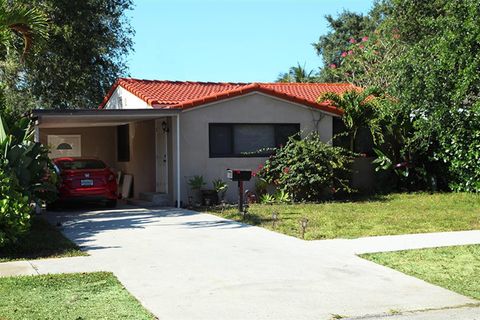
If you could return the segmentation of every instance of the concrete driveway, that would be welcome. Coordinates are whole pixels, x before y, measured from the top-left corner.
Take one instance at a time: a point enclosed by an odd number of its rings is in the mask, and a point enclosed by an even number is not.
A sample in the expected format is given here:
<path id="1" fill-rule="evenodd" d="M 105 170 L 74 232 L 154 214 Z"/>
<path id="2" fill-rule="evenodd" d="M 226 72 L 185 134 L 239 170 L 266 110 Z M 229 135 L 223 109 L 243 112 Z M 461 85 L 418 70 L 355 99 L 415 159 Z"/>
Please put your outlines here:
<path id="1" fill-rule="evenodd" d="M 83 257 L 30 261 L 39 273 L 71 272 L 104 270 L 113 272 L 131 293 L 160 319 L 330 319 L 335 315 L 354 317 L 385 314 L 389 312 L 451 307 L 478 302 L 471 299 L 357 257 L 340 239 L 338 247 L 335 241 L 304 241 L 277 233 L 227 220 L 211 215 L 176 209 L 154 209 L 122 208 L 124 209 L 81 212 L 48 213 L 47 217 L 53 222 L 63 222 L 63 233 L 90 253 L 90 257 Z"/>

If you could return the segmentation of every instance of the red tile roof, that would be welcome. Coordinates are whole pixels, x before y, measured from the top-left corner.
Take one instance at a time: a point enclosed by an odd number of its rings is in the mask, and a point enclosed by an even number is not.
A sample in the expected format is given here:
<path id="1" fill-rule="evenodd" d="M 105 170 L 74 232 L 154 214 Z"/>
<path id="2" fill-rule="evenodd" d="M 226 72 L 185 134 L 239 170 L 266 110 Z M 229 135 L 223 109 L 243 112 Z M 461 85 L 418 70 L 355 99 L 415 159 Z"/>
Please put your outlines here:
<path id="1" fill-rule="evenodd" d="M 117 87 L 121 86 L 141 99 L 154 108 L 165 109 L 186 109 L 227 98 L 233 97 L 255 91 L 260 92 L 281 98 L 290 101 L 320 109 L 335 114 L 341 114 L 342 111 L 325 103 L 320 104 L 316 102 L 320 95 L 327 92 L 334 92 L 339 94 L 352 89 L 359 90 L 359 88 L 347 83 L 229 83 L 195 82 L 144 80 L 128 78 L 120 78 L 112 87 L 99 107 L 103 108 Z"/>

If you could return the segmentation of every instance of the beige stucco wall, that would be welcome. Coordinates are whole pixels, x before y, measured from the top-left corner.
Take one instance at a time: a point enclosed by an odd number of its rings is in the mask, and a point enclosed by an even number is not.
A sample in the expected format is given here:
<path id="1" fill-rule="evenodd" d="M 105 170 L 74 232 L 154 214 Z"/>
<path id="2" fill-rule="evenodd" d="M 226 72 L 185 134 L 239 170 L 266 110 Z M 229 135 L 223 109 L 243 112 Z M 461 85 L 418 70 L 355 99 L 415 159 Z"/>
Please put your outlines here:
<path id="1" fill-rule="evenodd" d="M 92 157 L 101 159 L 111 167 L 115 167 L 116 163 L 116 148 L 114 143 L 116 134 L 115 127 L 91 127 L 87 128 L 44 128 L 40 129 L 40 143 L 47 145 L 47 135 L 81 135 L 81 157 Z"/>
<path id="2" fill-rule="evenodd" d="M 246 158 L 209 158 L 209 123 L 300 123 L 300 129 L 304 135 L 312 131 L 318 131 L 322 139 L 327 143 L 332 137 L 332 116 L 319 111 L 308 108 L 258 93 L 249 95 L 194 109 L 181 113 L 180 117 L 181 147 L 181 190 L 183 202 L 187 203 L 190 190 L 186 182 L 188 178 L 194 175 L 202 175 L 208 183 L 207 187 L 212 188 L 211 183 L 212 179 L 221 178 L 226 181 L 226 168 L 255 169 L 267 159 L 262 157 Z M 227 196 L 227 201 L 235 201 L 237 196 L 237 188 L 236 183 L 230 181 Z M 254 190 L 254 179 L 246 185 L 246 189 Z"/>
<path id="3" fill-rule="evenodd" d="M 130 161 L 126 162 L 116 162 L 116 168 L 127 174 L 133 175 L 133 194 L 136 199 L 141 192 L 151 192 L 155 191 L 156 178 L 155 169 L 155 125 L 153 120 L 146 121 L 130 123 L 129 133 L 130 135 Z"/>
<path id="4" fill-rule="evenodd" d="M 138 197 L 140 192 L 148 192 L 155 191 L 155 128 L 153 120 L 145 121 L 131 123 L 129 132 L 130 136 L 130 161 L 126 162 L 117 162 L 117 146 L 116 126 L 104 127 L 72 128 L 40 128 L 40 143 L 47 144 L 47 135 L 60 135 L 64 134 L 73 135 L 81 135 L 82 157 L 91 157 L 98 158 L 104 161 L 112 168 L 117 171 L 120 170 L 124 173 L 133 175 L 133 193 L 134 197 Z"/>

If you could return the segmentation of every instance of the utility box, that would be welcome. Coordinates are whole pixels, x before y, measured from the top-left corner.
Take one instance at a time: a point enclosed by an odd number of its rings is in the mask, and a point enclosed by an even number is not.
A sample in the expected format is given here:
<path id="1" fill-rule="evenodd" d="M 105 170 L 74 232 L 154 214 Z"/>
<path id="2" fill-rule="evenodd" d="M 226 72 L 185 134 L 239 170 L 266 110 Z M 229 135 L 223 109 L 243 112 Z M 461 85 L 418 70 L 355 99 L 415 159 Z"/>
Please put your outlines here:
<path id="1" fill-rule="evenodd" d="M 227 169 L 227 178 L 233 181 L 247 181 L 251 180 L 252 175 L 252 171 L 251 170 L 241 169 Z"/>

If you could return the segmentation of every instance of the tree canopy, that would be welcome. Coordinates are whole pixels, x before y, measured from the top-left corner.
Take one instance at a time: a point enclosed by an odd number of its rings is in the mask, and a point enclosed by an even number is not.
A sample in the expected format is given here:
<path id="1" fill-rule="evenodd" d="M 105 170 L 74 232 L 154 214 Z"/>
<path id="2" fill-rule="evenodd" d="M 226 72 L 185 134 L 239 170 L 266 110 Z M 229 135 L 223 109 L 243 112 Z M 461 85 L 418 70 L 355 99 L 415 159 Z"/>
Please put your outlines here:
<path id="1" fill-rule="evenodd" d="M 349 82 L 364 88 L 375 87 L 382 88 L 386 97 L 376 113 L 381 117 L 375 124 L 380 123 L 385 140 L 377 146 L 381 157 L 388 158 L 391 165 L 405 168 L 404 175 L 417 175 L 412 181 L 423 181 L 425 186 L 432 181 L 443 181 L 451 190 L 480 192 L 480 57 L 480 7 L 477 0 L 454 1 L 450 0 L 420 1 L 412 0 L 386 0 L 375 2 L 372 10 L 366 16 L 345 11 L 337 17 L 326 16 L 332 32 L 320 37 L 314 48 L 324 61 L 318 78 L 322 81 Z"/>
<path id="2" fill-rule="evenodd" d="M 22 110 L 34 107 L 67 109 L 65 108 L 96 108 L 116 78 L 127 74 L 126 56 L 132 49 L 132 36 L 134 32 L 129 25 L 125 12 L 132 8 L 132 0 L 86 0 L 82 1 L 56 0 L 16 0 L 15 2 L 27 4 L 45 12 L 49 19 L 48 31 L 49 37 L 39 42 L 32 49 L 32 53 L 26 57 L 25 63 L 18 63 L 18 57 L 13 52 L 8 56 L 3 75 L 6 108 L 12 111 Z"/>

